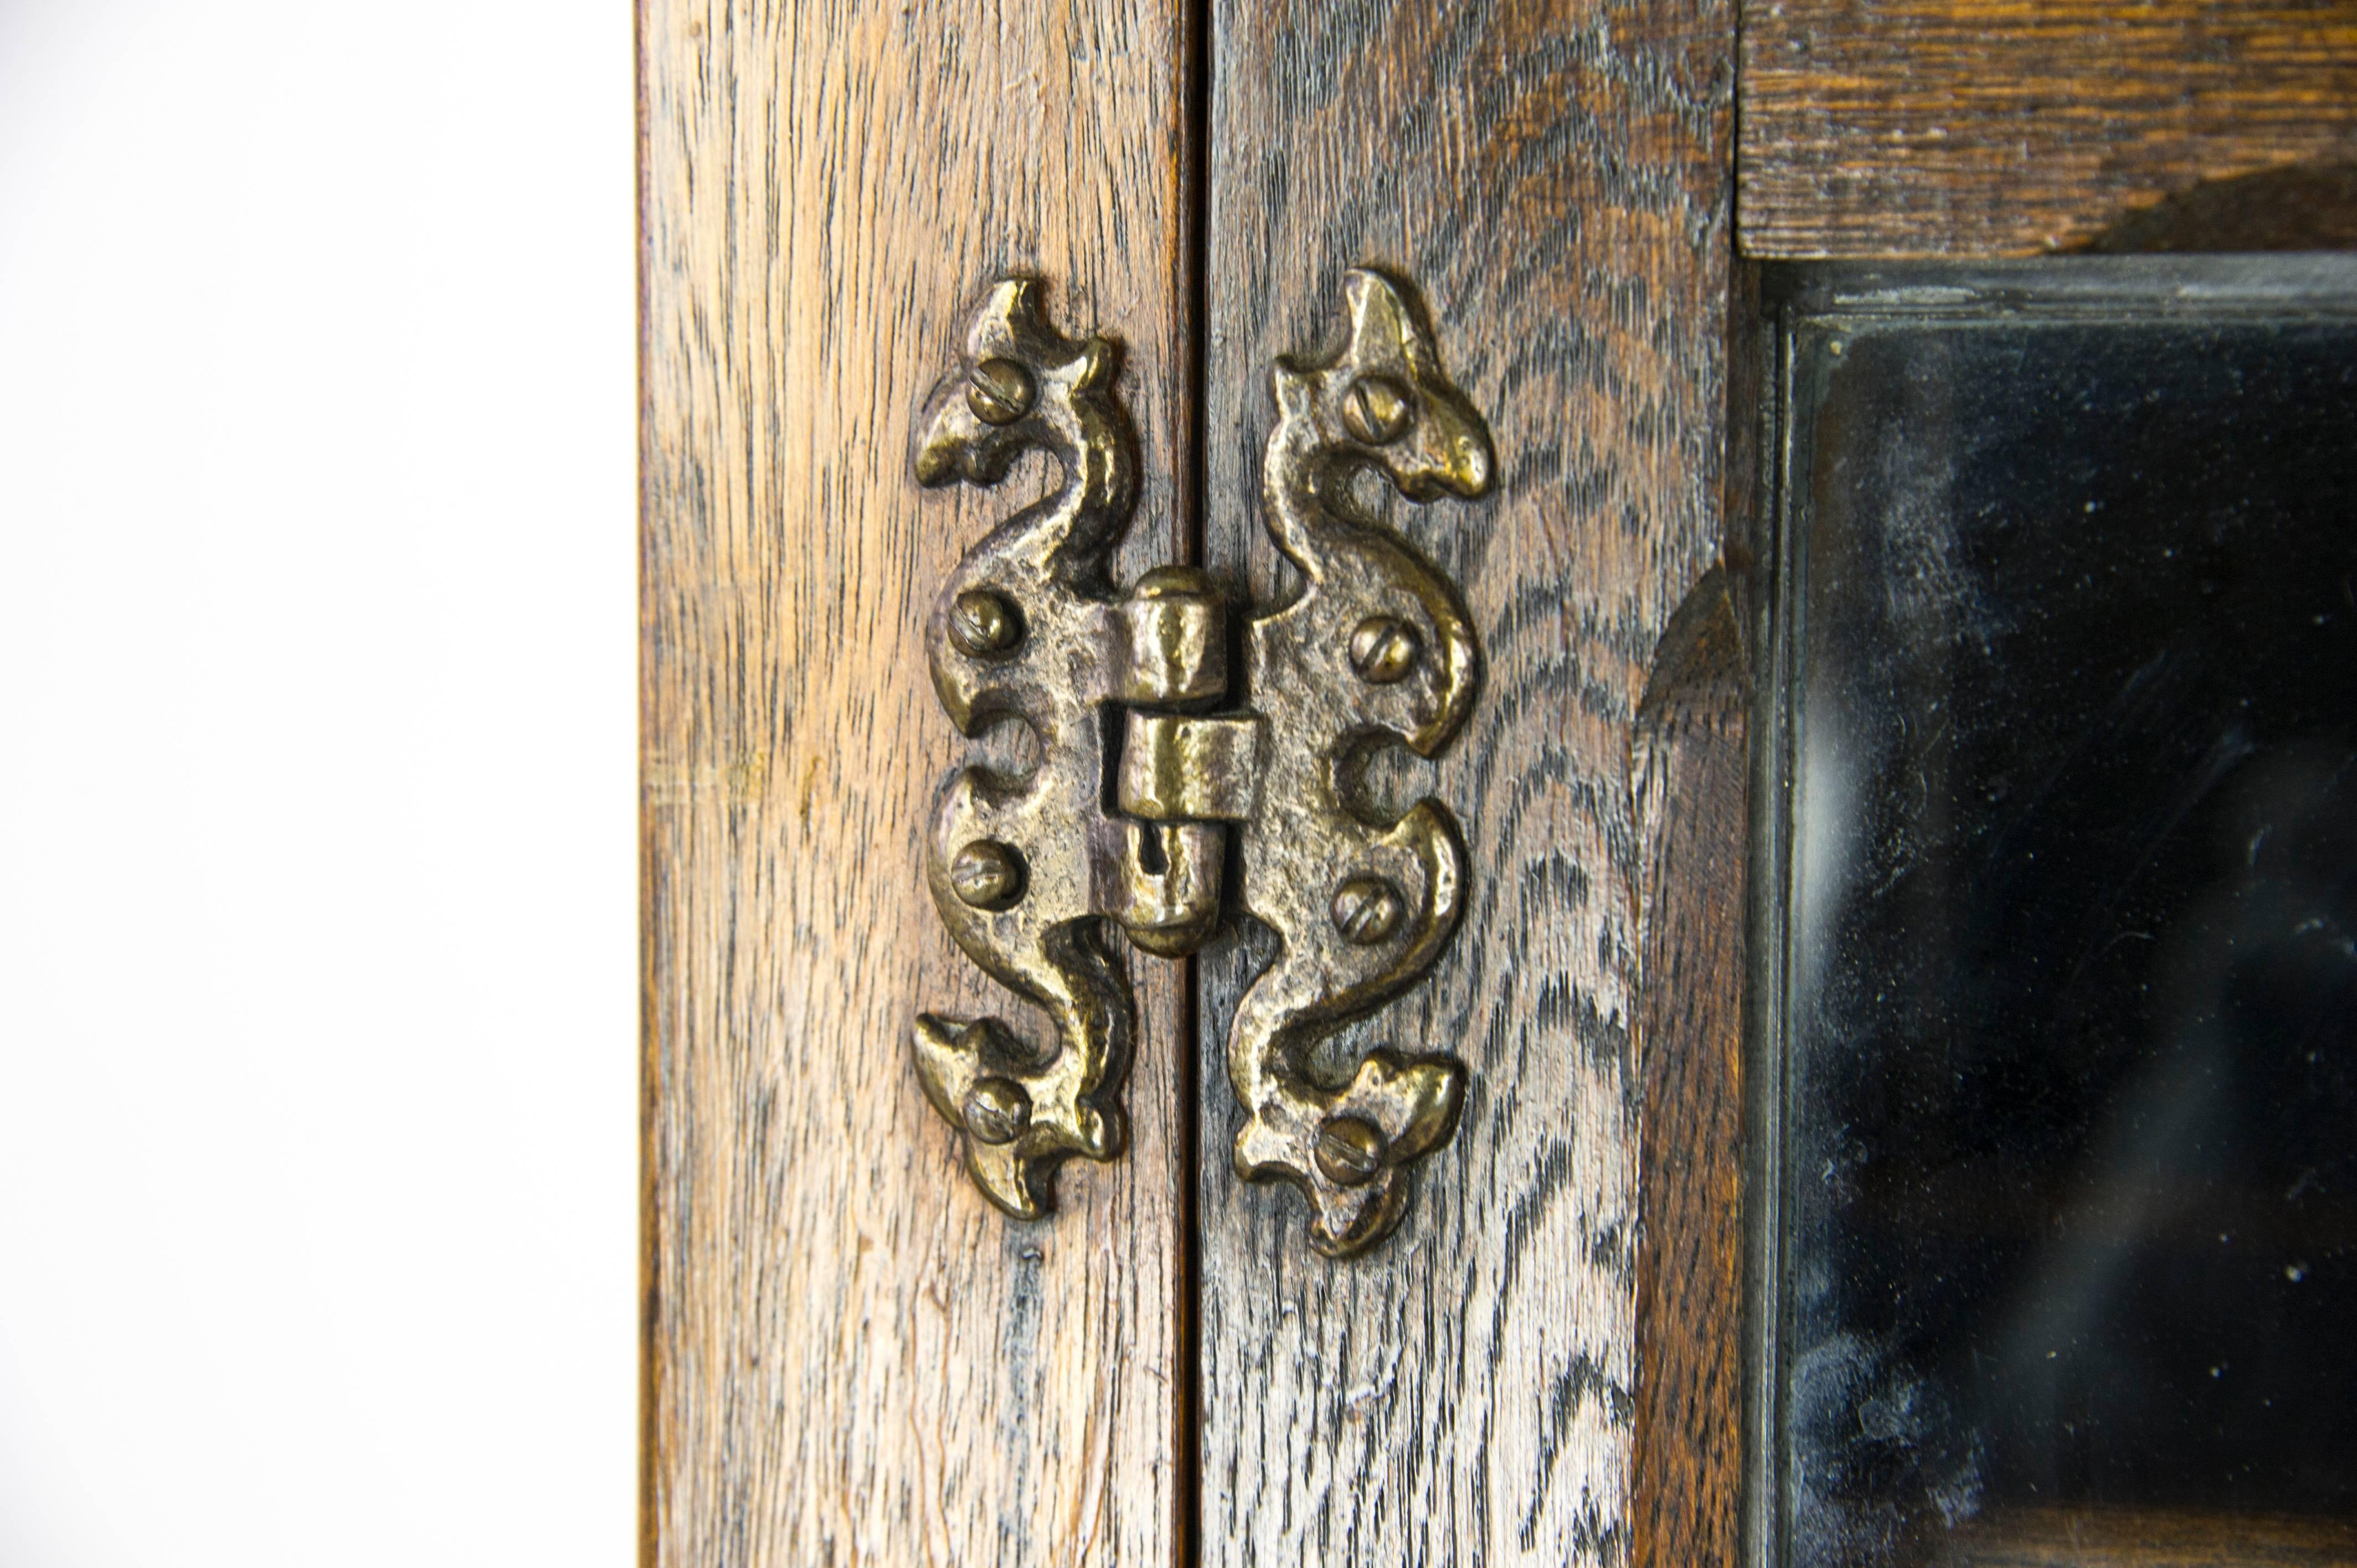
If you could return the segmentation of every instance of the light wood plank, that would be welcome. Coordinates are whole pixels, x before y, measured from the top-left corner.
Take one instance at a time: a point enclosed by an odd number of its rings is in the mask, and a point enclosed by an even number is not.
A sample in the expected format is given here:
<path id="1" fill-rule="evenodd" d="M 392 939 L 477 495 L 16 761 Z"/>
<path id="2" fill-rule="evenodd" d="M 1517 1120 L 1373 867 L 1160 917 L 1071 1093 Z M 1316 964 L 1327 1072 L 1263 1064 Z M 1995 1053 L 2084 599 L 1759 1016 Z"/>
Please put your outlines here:
<path id="1" fill-rule="evenodd" d="M 1131 1153 L 1117 1165 L 1067 1165 L 1060 1217 L 1023 1227 L 985 1205 L 911 1073 L 909 1034 L 920 1007 L 1023 1017 L 952 947 L 925 893 L 920 842 L 937 784 L 967 753 L 931 694 L 921 634 L 935 586 L 962 552 L 1028 495 L 920 493 L 909 474 L 909 424 L 924 392 L 952 365 L 969 306 L 1003 271 L 1043 274 L 1056 323 L 1127 340 L 1121 388 L 1139 430 L 1146 489 L 1124 573 L 1171 559 L 1187 513 L 1185 18 L 1178 0 L 645 3 L 641 6 L 647 1334 L 645 1549 L 649 1563 L 686 1565 L 1172 1563 L 1180 1550 L 1183 1303 L 1177 972 L 1143 959 Z"/>
<path id="2" fill-rule="evenodd" d="M 1769 258 L 2021 255 L 2082 247 L 2176 193 L 2262 171 L 2357 164 L 2357 4 L 2350 0 L 1745 0 L 1738 208 L 1745 252 Z M 2286 181 L 2277 195 L 2296 211 L 2243 221 L 2259 239 L 2222 236 L 2203 249 L 2252 248 L 2344 181 Z"/>
<path id="3" fill-rule="evenodd" d="M 1217 1052 L 1251 961 L 1207 952 L 1202 1112 L 1203 1558 L 1220 1563 L 1557 1564 L 1620 1561 L 1631 1546 L 1638 1239 L 1638 910 L 1646 856 L 1627 774 L 1633 717 L 1662 630 L 1717 551 L 1730 238 L 1732 9 L 1716 1 L 1233 0 L 1214 9 L 1206 541 L 1210 558 L 1270 594 L 1277 575 L 1255 506 L 1273 357 L 1315 348 L 1336 331 L 1342 269 L 1368 261 L 1424 287 L 1448 371 L 1491 424 L 1499 480 L 1491 499 L 1392 510 L 1407 533 L 1465 584 L 1488 662 L 1484 694 L 1453 753 L 1397 780 L 1401 803 L 1435 791 L 1464 824 L 1472 874 L 1465 925 L 1431 979 L 1350 1038 L 1459 1053 L 1473 1074 L 1460 1130 L 1426 1161 L 1402 1230 L 1364 1260 L 1335 1264 L 1310 1252 L 1297 1194 L 1238 1183 L 1229 1163 L 1238 1117 Z"/>

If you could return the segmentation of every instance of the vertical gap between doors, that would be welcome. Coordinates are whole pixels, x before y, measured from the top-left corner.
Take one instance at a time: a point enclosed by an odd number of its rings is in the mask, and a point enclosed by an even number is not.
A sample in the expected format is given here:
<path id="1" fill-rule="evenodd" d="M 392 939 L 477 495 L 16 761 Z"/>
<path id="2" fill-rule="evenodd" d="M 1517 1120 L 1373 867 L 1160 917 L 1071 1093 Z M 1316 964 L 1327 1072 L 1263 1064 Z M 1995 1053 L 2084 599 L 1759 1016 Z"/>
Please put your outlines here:
<path id="1" fill-rule="evenodd" d="M 1213 0 L 1184 0 L 1184 181 L 1186 220 L 1183 332 L 1188 356 L 1184 382 L 1183 492 L 1176 525 L 1178 559 L 1200 564 L 1207 530 L 1205 415 L 1210 344 L 1208 297 Z M 1191 956 L 1182 961 L 1178 1026 L 1179 1277 L 1177 1301 L 1178 1396 L 1176 1424 L 1174 1561 L 1181 1568 L 1194 1568 L 1200 1563 L 1201 1228 L 1200 1212 L 1201 1026 L 1200 960 Z"/>

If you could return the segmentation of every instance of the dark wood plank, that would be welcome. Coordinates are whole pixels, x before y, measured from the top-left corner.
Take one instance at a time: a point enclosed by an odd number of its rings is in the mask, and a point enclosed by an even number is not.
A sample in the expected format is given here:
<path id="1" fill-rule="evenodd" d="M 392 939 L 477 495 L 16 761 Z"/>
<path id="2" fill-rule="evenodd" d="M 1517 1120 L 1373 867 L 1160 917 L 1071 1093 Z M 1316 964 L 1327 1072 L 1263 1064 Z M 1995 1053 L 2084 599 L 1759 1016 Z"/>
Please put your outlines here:
<path id="1" fill-rule="evenodd" d="M 1207 954 L 1202 1051 L 1202 1552 L 1208 1563 L 1426 1564 L 1614 1562 L 1630 1549 L 1636 1400 L 1640 886 L 1649 862 L 1627 776 L 1632 725 L 1657 640 L 1718 549 L 1730 233 L 1732 13 L 1717 1 L 1235 0 L 1215 10 L 1206 489 L 1208 556 L 1268 596 L 1278 575 L 1255 505 L 1262 448 L 1272 425 L 1269 361 L 1334 338 L 1345 267 L 1375 263 L 1423 286 L 1448 371 L 1491 426 L 1497 489 L 1478 503 L 1393 504 L 1392 518 L 1464 584 L 1487 660 L 1486 685 L 1467 734 L 1440 763 L 1394 780 L 1400 804 L 1437 792 L 1465 828 L 1472 875 L 1465 925 L 1429 981 L 1342 1042 L 1457 1052 L 1472 1072 L 1457 1136 L 1426 1161 L 1402 1230 L 1364 1260 L 1337 1264 L 1311 1252 L 1297 1194 L 1239 1183 L 1229 1162 L 1239 1118 L 1218 1053 L 1251 956 Z"/>
<path id="2" fill-rule="evenodd" d="M 909 474 L 909 426 L 924 393 L 953 363 L 970 306 L 1003 271 L 1043 274 L 1056 323 L 1127 340 L 1121 386 L 1139 435 L 1146 489 L 1125 572 L 1170 560 L 1188 510 L 1185 17 L 1176 0 L 1083 0 L 1063 6 L 644 0 L 641 14 L 647 1304 L 646 1561 L 675 1564 L 1173 1563 L 1183 1550 L 1180 979 L 1171 965 L 1139 960 L 1141 1041 L 1128 1092 L 1134 1145 L 1121 1164 L 1067 1167 L 1058 1218 L 1017 1225 L 980 1197 L 910 1069 L 909 1029 L 918 1010 L 1012 1012 L 945 936 L 925 889 L 920 844 L 937 783 L 967 754 L 931 691 L 922 634 L 936 583 L 1025 489 L 921 493 Z"/>
<path id="3" fill-rule="evenodd" d="M 2016 255 L 2077 248 L 2137 212 L 2204 183 L 2294 166 L 2357 164 L 2357 0 L 1745 0 L 1743 17 L 1738 209 L 1745 252 L 1769 258 Z"/>
<path id="4" fill-rule="evenodd" d="M 1641 964 L 1638 1060 L 1642 1090 L 1635 1467 L 1638 1487 L 1631 1560 L 1637 1568 L 1734 1563 L 1741 1548 L 1744 1003 L 1749 685 L 1729 584 L 1715 571 L 1674 617 L 1638 716 L 1631 768 L 1647 865 L 1639 927 Z"/>

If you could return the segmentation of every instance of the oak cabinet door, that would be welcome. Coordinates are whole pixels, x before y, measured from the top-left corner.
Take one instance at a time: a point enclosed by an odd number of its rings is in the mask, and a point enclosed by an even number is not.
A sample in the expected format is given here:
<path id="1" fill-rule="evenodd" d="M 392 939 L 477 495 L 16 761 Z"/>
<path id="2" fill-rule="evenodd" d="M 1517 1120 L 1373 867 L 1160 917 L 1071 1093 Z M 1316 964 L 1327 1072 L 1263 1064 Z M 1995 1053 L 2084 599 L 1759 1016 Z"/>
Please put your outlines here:
<path id="1" fill-rule="evenodd" d="M 655 1562 L 1556 1562 L 1627 1551 L 1638 1514 L 1641 963 L 1681 919 L 1725 944 L 1740 880 L 1717 880 L 1710 911 L 1648 908 L 1647 878 L 1702 790 L 1708 833 L 1740 832 L 1740 726 L 1709 670 L 1650 720 L 1651 807 L 1631 774 L 1648 671 L 1664 627 L 1717 551 L 1729 243 L 1731 20 L 1724 5 L 1211 7 L 1096 0 L 1071 8 L 644 6 L 648 1333 L 647 1531 Z M 1330 339 L 1345 269 L 1367 263 L 1421 285 L 1451 369 L 1496 442 L 1489 498 L 1394 521 L 1464 585 L 1489 673 L 1472 724 L 1426 782 L 1463 823 L 1472 869 L 1469 916 L 1432 978 L 1338 1048 L 1384 1039 L 1462 1058 L 1472 1087 L 1455 1139 L 1429 1158 L 1399 1233 L 1362 1260 L 1312 1255 L 1297 1194 L 1239 1182 L 1222 1038 L 1256 952 L 1240 932 L 1192 966 L 1130 957 L 1141 1015 L 1125 1158 L 1067 1165 L 1054 1220 L 1015 1225 L 980 1200 L 910 1073 L 906 1038 L 918 1011 L 998 1012 L 928 907 L 920 853 L 932 790 L 962 749 L 929 691 L 922 634 L 935 584 L 1014 503 L 1002 490 L 923 495 L 909 477 L 909 423 L 992 278 L 1039 274 L 1059 324 L 1118 335 L 1144 493 L 1116 576 L 1190 557 L 1264 602 L 1276 586 L 1257 500 L 1272 361 Z M 1717 972 L 1679 1007 L 1729 1052 L 1736 1011 Z M 1732 1497 L 1680 1494 L 1673 1512 L 1730 1523 Z M 1706 1304 L 1734 1283 L 1731 1253 L 1682 1290 Z M 1704 662 L 1734 650 L 1711 627 Z"/>

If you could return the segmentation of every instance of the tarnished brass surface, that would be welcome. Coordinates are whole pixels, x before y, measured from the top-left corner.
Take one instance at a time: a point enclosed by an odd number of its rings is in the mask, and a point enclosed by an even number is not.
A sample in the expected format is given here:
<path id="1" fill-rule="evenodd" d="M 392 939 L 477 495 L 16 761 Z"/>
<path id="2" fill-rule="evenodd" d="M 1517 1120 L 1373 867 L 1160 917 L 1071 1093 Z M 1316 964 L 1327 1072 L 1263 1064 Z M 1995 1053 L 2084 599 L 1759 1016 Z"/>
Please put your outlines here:
<path id="1" fill-rule="evenodd" d="M 1364 822 L 1346 806 L 1338 779 L 1356 751 L 1384 736 L 1434 756 L 1465 723 L 1480 681 L 1480 656 L 1469 618 L 1453 585 L 1394 532 L 1350 504 L 1351 470 L 1372 468 L 1410 499 L 1480 496 L 1491 485 L 1491 447 L 1482 421 L 1446 376 L 1419 305 L 1402 285 L 1363 269 L 1346 275 L 1348 337 L 1339 356 L 1322 364 L 1278 363 L 1273 380 L 1280 419 L 1265 453 L 1262 500 L 1270 534 L 1306 579 L 1300 597 L 1246 628 L 1247 690 L 1265 727 L 1257 812 L 1243 830 L 1241 903 L 1278 934 L 1280 952 L 1242 998 L 1228 1043 L 1231 1079 L 1248 1117 L 1235 1142 L 1235 1167 L 1247 1177 L 1288 1179 L 1310 1197 L 1312 1244 L 1330 1255 L 1360 1252 L 1396 1227 L 1409 1190 L 1407 1163 L 1449 1138 L 1463 1101 L 1464 1069 L 1447 1055 L 1371 1051 L 1340 1085 L 1315 1081 L 1304 1063 L 1316 1040 L 1388 1001 L 1426 972 L 1462 913 L 1466 856 L 1452 816 L 1429 799 L 1387 825 Z"/>
<path id="2" fill-rule="evenodd" d="M 1055 492 L 1008 519 L 964 557 L 936 601 L 930 639 L 933 683 L 953 723 L 969 736 L 1009 717 L 1029 725 L 1041 760 L 1027 779 L 971 767 L 949 780 L 937 802 L 927 862 L 933 899 L 958 945 L 993 977 L 1048 1012 L 1056 1037 L 1034 1047 L 1001 1022 L 920 1015 L 915 1024 L 916 1067 L 931 1103 L 964 1133 L 967 1165 L 982 1190 L 1007 1213 L 1031 1219 L 1051 1208 L 1053 1168 L 1072 1155 L 1107 1161 L 1122 1152 L 1127 1128 L 1117 1093 L 1135 1028 L 1133 993 L 1105 921 L 1108 916 L 1150 952 L 1184 953 L 1209 933 L 1217 917 L 1223 829 L 1200 823 L 1151 824 L 1112 817 L 1103 810 L 1107 702 L 1167 702 L 1217 695 L 1225 688 L 1222 600 L 1200 574 L 1155 573 L 1127 596 L 1113 589 L 1105 559 L 1129 521 L 1136 489 L 1131 431 L 1111 392 L 1117 350 L 1103 337 L 1071 342 L 1047 326 L 1036 281 L 1009 279 L 992 289 L 971 323 L 962 368 L 931 393 L 914 429 L 914 467 L 920 482 L 996 484 L 1025 449 L 1044 449 L 1063 467 Z"/>
<path id="3" fill-rule="evenodd" d="M 1447 1055 L 1370 1051 L 1344 1082 L 1319 1082 L 1306 1065 L 1315 1042 L 1394 997 L 1427 970 L 1461 914 L 1466 857 L 1451 816 L 1428 800 L 1391 823 L 1367 822 L 1345 800 L 1340 779 L 1370 746 L 1393 741 L 1431 757 L 1463 725 L 1479 682 L 1479 653 L 1465 607 L 1447 579 L 1394 532 L 1348 500 L 1352 473 L 1370 469 L 1415 501 L 1485 492 L 1492 457 L 1483 423 L 1444 374 L 1422 308 L 1403 285 L 1363 269 L 1347 274 L 1348 338 L 1331 360 L 1275 367 L 1279 422 L 1265 454 L 1264 503 L 1271 535 L 1304 577 L 1299 596 L 1243 628 L 1243 705 L 1209 713 L 1231 698 L 1222 592 L 1200 571 L 1166 566 L 1118 594 L 1106 577 L 1105 556 L 1127 522 L 1135 487 L 1128 429 L 1109 389 L 1114 350 L 1102 337 L 1071 343 L 1047 328 L 1034 281 L 1002 282 L 976 313 L 962 369 L 930 398 L 915 433 L 920 480 L 995 484 L 1023 448 L 1044 448 L 1064 466 L 1059 490 L 1005 522 L 962 562 L 933 614 L 931 671 L 944 705 L 965 734 L 1013 714 L 1036 732 L 1042 761 L 1027 779 L 971 768 L 950 780 L 937 809 L 928 868 L 936 902 L 960 946 L 996 978 L 1049 1012 L 1059 1039 L 1034 1050 L 997 1021 L 919 1017 L 915 1054 L 928 1097 L 964 1137 L 974 1177 L 1002 1208 L 1028 1219 L 1051 1207 L 1053 1165 L 1071 1155 L 1114 1158 L 1124 1143 L 1117 1089 L 1135 1026 L 1132 996 L 1107 922 L 1148 953 L 1181 957 L 1213 934 L 1229 822 L 1242 832 L 1240 907 L 1275 931 L 1279 952 L 1242 999 L 1228 1046 L 1231 1077 L 1246 1115 L 1234 1156 L 1243 1176 L 1291 1180 L 1310 1197 L 1312 1243 L 1331 1255 L 1361 1251 L 1397 1226 L 1408 1191 L 1408 1163 L 1448 1139 L 1462 1104 L 1463 1067 Z"/>

